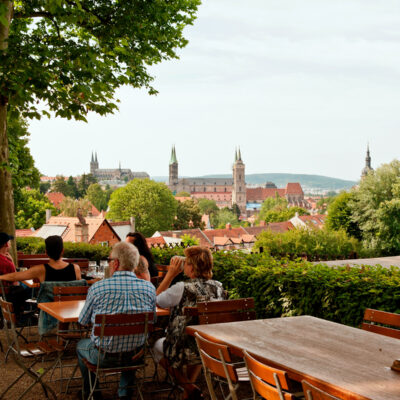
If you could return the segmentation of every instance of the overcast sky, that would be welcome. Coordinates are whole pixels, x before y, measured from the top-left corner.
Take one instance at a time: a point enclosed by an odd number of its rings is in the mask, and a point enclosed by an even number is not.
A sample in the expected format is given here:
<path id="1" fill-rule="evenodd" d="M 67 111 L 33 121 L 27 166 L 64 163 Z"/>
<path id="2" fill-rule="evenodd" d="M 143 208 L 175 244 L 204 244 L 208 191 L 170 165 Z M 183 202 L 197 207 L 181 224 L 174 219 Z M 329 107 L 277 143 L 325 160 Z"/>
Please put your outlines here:
<path id="1" fill-rule="evenodd" d="M 120 112 L 103 118 L 91 113 L 88 123 L 46 118 L 31 123 L 31 150 L 40 171 L 47 175 L 76 175 L 89 171 L 91 151 L 97 151 L 100 168 L 117 168 L 119 163 L 135 171 L 147 171 L 151 176 L 167 175 L 171 145 L 176 144 L 180 175 L 195 176 L 216 173 L 230 173 L 236 146 L 240 146 L 247 173 L 279 172 L 315 174 L 353 180 L 357 180 L 364 165 L 366 146 L 369 141 L 373 168 L 400 156 L 400 2 L 396 0 L 273 0 L 204 0 L 194 25 L 185 30 L 189 45 L 180 51 L 180 60 L 165 62 L 152 69 L 155 76 L 154 86 L 159 90 L 158 96 L 150 96 L 143 90 L 124 88 L 118 92 Z"/>

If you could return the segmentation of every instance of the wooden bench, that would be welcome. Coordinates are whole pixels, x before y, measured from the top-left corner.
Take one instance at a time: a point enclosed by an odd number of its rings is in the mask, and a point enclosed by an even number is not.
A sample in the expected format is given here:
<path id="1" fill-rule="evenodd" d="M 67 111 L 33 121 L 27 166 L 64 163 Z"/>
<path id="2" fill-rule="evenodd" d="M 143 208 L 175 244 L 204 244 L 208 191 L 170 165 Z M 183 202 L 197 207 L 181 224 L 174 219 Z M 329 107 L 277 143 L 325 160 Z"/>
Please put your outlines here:
<path id="1" fill-rule="evenodd" d="M 361 329 L 376 333 L 394 338 L 400 339 L 400 314 L 393 313 L 372 309 L 367 308 L 365 311 L 363 320 L 365 321 L 361 325 Z"/>

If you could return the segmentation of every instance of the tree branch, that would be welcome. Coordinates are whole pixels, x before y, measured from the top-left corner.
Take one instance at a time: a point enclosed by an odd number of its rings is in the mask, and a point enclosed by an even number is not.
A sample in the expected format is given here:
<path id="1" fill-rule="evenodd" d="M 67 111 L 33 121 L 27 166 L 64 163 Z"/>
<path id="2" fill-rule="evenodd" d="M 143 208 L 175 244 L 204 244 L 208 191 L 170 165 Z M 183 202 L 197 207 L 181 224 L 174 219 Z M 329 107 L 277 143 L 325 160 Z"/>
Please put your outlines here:
<path id="1" fill-rule="evenodd" d="M 13 17 L 14 18 L 38 18 L 42 17 L 43 18 L 47 18 L 51 19 L 53 16 L 51 13 L 43 11 L 39 11 L 35 12 L 28 13 L 18 12 L 14 12 Z"/>

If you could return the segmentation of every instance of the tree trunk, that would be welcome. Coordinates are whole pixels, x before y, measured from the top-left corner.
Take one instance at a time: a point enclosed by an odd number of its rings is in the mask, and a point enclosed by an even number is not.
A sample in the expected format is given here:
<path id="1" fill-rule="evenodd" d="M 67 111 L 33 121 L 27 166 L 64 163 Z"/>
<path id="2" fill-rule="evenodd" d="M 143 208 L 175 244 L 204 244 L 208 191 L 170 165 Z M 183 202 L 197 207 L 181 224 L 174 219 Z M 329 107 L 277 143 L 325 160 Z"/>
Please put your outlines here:
<path id="1" fill-rule="evenodd" d="M 0 231 L 15 235 L 14 206 L 11 173 L 9 167 L 9 154 L 7 130 L 7 114 L 8 98 L 5 96 L 0 94 Z M 0 0 L 0 4 L 6 7 L 7 11 L 5 17 L 8 22 L 7 27 L 0 22 L 0 50 L 5 51 L 8 46 L 9 28 L 11 21 L 13 7 L 13 3 L 8 0 Z M 15 241 L 11 241 L 12 245 L 11 252 L 15 261 L 16 259 L 16 246 Z"/>

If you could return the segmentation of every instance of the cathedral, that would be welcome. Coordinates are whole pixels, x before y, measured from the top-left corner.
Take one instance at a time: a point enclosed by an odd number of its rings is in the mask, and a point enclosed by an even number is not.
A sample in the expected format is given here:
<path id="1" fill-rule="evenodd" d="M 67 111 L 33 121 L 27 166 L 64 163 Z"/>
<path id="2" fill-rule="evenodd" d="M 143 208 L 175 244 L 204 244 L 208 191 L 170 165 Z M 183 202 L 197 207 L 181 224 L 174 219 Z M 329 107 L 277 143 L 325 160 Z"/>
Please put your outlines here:
<path id="1" fill-rule="evenodd" d="M 178 173 L 178 164 L 175 146 L 172 146 L 171 157 L 169 165 L 169 177 L 168 186 L 174 194 L 184 191 L 190 193 L 193 198 L 205 198 L 216 201 L 217 205 L 222 206 L 231 206 L 236 203 L 242 213 L 246 213 L 246 194 L 245 171 L 245 165 L 242 160 L 240 149 L 235 150 L 235 158 L 233 166 L 232 178 L 179 178 Z"/>
<path id="2" fill-rule="evenodd" d="M 100 169 L 98 160 L 97 153 L 92 154 L 90 165 L 90 173 L 94 176 L 100 181 L 123 181 L 127 182 L 133 179 L 137 178 L 142 179 L 149 178 L 149 175 L 145 172 L 133 172 L 129 169 L 122 169 L 120 164 L 118 169 Z"/>

